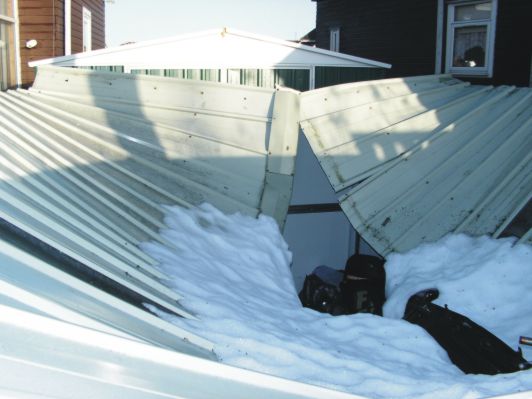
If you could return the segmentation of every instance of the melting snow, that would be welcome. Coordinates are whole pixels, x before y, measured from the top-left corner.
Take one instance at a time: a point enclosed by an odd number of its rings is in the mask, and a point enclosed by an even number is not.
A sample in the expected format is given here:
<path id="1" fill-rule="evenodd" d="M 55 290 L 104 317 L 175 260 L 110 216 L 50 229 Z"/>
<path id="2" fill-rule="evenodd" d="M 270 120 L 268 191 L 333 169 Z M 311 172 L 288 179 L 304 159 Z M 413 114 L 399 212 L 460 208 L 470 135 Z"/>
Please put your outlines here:
<path id="1" fill-rule="evenodd" d="M 532 371 L 496 376 L 465 375 L 450 362 L 445 351 L 421 328 L 400 319 L 409 296 L 419 290 L 434 287 L 440 289 L 440 297 L 435 303 L 445 304 L 491 330 L 516 350 L 518 335 L 532 335 L 532 280 L 529 268 L 532 263 L 532 252 L 529 246 L 522 245 L 512 246 L 512 239 L 470 238 L 462 235 L 446 237 L 437 243 L 422 246 L 404 255 L 391 255 L 386 265 L 388 302 L 385 307 L 385 317 L 363 314 L 335 317 L 303 308 L 299 302 L 290 271 L 291 254 L 273 219 L 263 216 L 256 219 L 238 214 L 226 216 L 207 204 L 193 210 L 169 207 L 166 221 L 168 228 L 161 233 L 177 246 L 177 250 L 155 243 L 144 243 L 143 249 L 160 261 L 159 268 L 172 277 L 171 283 L 184 297 L 182 304 L 200 317 L 199 321 L 187 320 L 164 314 L 160 316 L 215 343 L 215 351 L 223 363 L 373 398 L 428 398 L 432 399 L 479 398 L 532 389 Z"/>

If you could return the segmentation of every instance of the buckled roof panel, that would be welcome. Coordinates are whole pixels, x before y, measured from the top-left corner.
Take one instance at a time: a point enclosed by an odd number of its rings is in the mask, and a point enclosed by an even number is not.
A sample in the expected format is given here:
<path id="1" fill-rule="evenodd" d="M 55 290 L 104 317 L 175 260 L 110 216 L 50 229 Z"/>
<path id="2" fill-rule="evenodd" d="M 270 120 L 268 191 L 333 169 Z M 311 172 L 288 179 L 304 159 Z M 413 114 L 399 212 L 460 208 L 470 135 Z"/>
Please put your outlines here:
<path id="1" fill-rule="evenodd" d="M 395 251 L 407 251 L 422 243 L 436 240 L 449 232 L 462 232 L 474 235 L 488 234 L 497 237 L 514 233 L 506 231 L 512 221 L 529 203 L 532 191 L 532 90 L 528 88 L 473 86 L 445 75 L 363 82 L 330 87 L 301 94 L 301 126 L 335 191 L 341 192 L 341 206 L 356 230 L 382 255 Z M 522 241 L 530 241 L 530 222 L 526 232 L 519 234 Z"/>
<path id="2" fill-rule="evenodd" d="M 27 252 L 43 263 L 41 270 L 23 269 L 31 266 L 33 261 L 20 261 L 15 249 L 0 252 L 1 257 L 16 253 L 18 267 L 10 275 L 0 274 L 0 282 L 30 301 L 21 304 L 16 294 L 1 297 L 8 302 L 73 322 L 89 323 L 88 327 L 111 328 L 139 339 L 212 357 L 210 343 L 172 327 L 141 308 L 146 303 L 187 319 L 195 316 L 179 304 L 181 296 L 167 285 L 167 276 L 158 269 L 156 261 L 140 250 L 139 243 L 152 240 L 175 246 L 158 233 L 164 226 L 165 205 L 180 205 L 189 208 L 206 201 L 227 212 L 240 212 L 252 215 L 263 213 L 274 217 L 282 228 L 290 200 L 298 130 L 298 97 L 296 92 L 238 87 L 220 84 L 52 67 L 41 67 L 32 89 L 0 93 L 0 225 L 2 234 L 14 247 Z M 55 268 L 71 276 L 68 284 L 49 280 Z M 79 309 L 69 299 L 69 295 L 87 298 Z M 103 300 L 110 294 L 127 302 Z M 51 290 L 39 290 L 40 285 L 25 286 L 38 281 Z M 109 317 L 115 311 L 118 318 Z"/>

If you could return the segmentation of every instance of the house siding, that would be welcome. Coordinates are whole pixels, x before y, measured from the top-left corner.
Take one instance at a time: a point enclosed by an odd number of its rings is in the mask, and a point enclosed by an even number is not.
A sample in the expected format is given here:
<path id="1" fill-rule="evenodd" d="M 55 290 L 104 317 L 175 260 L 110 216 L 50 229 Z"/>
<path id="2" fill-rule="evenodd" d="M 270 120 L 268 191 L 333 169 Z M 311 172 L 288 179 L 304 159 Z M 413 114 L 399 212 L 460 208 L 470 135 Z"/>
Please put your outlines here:
<path id="1" fill-rule="evenodd" d="M 28 85 L 32 83 L 35 75 L 33 68 L 28 67 L 28 62 L 53 57 L 64 55 L 64 0 L 19 0 L 19 19 L 21 70 L 22 85 Z M 88 7 L 92 14 L 92 48 L 96 49 L 105 47 L 105 31 L 104 27 L 105 13 L 103 0 L 72 0 L 72 15 L 71 19 L 72 31 L 72 53 L 82 52 L 82 6 Z M 38 40 L 37 46 L 31 49 L 26 48 L 25 43 L 32 39 Z"/>
<path id="2" fill-rule="evenodd" d="M 71 34 L 72 46 L 72 53 L 77 53 L 83 51 L 82 9 L 84 7 L 91 11 L 92 27 L 92 49 L 94 50 L 105 47 L 105 12 L 103 0 L 72 0 L 72 30 Z"/>
<path id="3" fill-rule="evenodd" d="M 34 78 L 34 73 L 33 69 L 27 66 L 28 62 L 44 58 L 53 57 L 64 54 L 64 17 L 62 0 L 29 0 L 25 1 L 19 1 L 19 25 L 20 39 L 21 73 L 22 83 L 27 84 L 32 82 Z M 37 40 L 37 46 L 31 49 L 26 48 L 25 43 L 33 39 Z"/>
<path id="4" fill-rule="evenodd" d="M 498 13 L 495 43 L 495 51 L 494 74 L 492 79 L 483 79 L 486 83 L 499 85 L 504 84 L 508 84 L 520 86 L 530 86 L 532 35 L 532 1 L 528 0 L 499 0 L 498 5 Z"/>
<path id="5" fill-rule="evenodd" d="M 404 76 L 434 73 L 435 53 L 437 4 L 437 0 L 405 0 L 401 1 L 391 0 L 317 0 L 316 39 L 317 47 L 328 49 L 330 45 L 329 40 L 329 29 L 336 27 L 340 27 L 340 52 L 393 64 L 389 72 L 389 76 Z"/>
<path id="6" fill-rule="evenodd" d="M 437 0 L 345 0 L 317 0 L 316 43 L 318 47 L 329 48 L 329 30 L 334 27 L 340 27 L 340 52 L 373 59 L 392 64 L 389 76 L 409 76 L 431 74 L 435 73 L 437 7 Z M 531 77 L 531 53 L 532 31 L 530 23 L 532 19 L 532 0 L 499 0 L 498 5 L 496 27 L 493 78 L 478 78 L 460 77 L 460 79 L 479 84 L 530 86 Z M 442 55 L 441 71 L 445 71 L 445 48 L 447 23 L 446 6 L 443 22 Z"/>

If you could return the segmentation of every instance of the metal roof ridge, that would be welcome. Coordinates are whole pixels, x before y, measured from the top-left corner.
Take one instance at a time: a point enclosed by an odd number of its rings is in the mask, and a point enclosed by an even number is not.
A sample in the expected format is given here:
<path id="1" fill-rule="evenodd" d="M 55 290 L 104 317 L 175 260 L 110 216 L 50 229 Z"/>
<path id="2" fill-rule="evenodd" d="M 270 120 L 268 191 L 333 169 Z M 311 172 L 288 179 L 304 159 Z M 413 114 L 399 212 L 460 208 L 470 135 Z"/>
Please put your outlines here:
<path id="1" fill-rule="evenodd" d="M 62 62 L 88 58 L 101 55 L 132 50 L 175 42 L 206 36 L 223 36 L 228 35 L 266 42 L 295 49 L 350 61 L 362 63 L 372 66 L 390 69 L 391 64 L 324 49 L 309 46 L 291 42 L 287 40 L 275 38 L 270 36 L 241 31 L 234 29 L 222 28 L 190 33 L 163 38 L 143 41 L 135 43 L 116 46 L 75 54 L 49 58 L 30 62 L 27 64 L 31 67 L 41 66 L 57 62 Z"/>

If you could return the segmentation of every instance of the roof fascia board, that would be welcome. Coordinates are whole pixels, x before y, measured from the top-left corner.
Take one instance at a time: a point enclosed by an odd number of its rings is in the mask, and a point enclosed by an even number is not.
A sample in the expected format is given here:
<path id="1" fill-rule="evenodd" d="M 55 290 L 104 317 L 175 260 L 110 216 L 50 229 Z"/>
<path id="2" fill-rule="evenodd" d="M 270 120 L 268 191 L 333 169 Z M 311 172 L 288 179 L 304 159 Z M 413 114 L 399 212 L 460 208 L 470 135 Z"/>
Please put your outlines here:
<path id="1" fill-rule="evenodd" d="M 58 57 L 35 61 L 29 63 L 29 67 L 51 64 L 69 66 L 79 66 L 87 64 L 78 61 L 94 58 L 107 54 L 137 50 L 148 47 L 155 46 L 204 37 L 213 36 L 222 36 L 229 35 L 246 39 L 259 41 L 293 49 L 299 51 L 326 56 L 335 59 L 343 60 L 334 64 L 346 66 L 345 62 L 360 64 L 355 66 L 360 67 L 364 66 L 368 67 L 391 68 L 390 64 L 385 63 L 314 47 L 304 45 L 270 37 L 234 30 L 229 30 L 224 28 L 223 30 L 210 30 L 202 32 L 154 40 L 145 41 L 127 45 L 119 46 L 71 55 Z M 269 65 L 267 67 L 278 66 L 289 66 L 280 62 Z M 197 66 L 200 68 L 206 68 L 211 67 L 208 65 Z M 243 67 L 241 65 L 236 65 L 235 68 Z M 129 64 L 127 68 L 132 68 Z"/>

